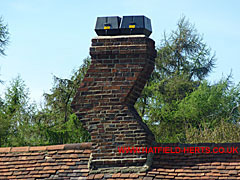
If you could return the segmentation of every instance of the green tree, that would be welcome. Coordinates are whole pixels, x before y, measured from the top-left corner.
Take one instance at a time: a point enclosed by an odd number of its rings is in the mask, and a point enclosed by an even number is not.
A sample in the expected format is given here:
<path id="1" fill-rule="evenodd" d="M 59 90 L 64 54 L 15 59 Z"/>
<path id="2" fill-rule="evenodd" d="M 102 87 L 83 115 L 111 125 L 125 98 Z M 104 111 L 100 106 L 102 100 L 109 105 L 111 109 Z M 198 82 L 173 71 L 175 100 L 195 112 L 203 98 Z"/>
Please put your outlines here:
<path id="1" fill-rule="evenodd" d="M 151 123 L 149 124 L 159 141 L 164 142 L 183 142 L 187 143 L 208 142 L 228 142 L 228 140 L 234 141 L 236 142 L 240 140 L 239 136 L 235 136 L 230 138 L 230 134 L 238 134 L 238 131 L 223 131 L 224 127 L 228 126 L 236 130 L 240 128 L 239 124 L 240 118 L 239 104 L 240 102 L 240 84 L 233 86 L 228 79 L 224 79 L 212 85 L 206 81 L 203 81 L 198 88 L 181 100 L 172 105 L 164 106 L 164 108 L 160 108 L 156 106 L 161 104 L 160 100 L 156 100 L 155 106 L 151 108 L 151 115 L 150 119 L 156 122 L 155 118 L 161 117 L 165 119 L 169 119 L 169 122 L 165 121 L 161 122 L 158 124 Z M 172 110 L 172 106 L 174 106 L 175 110 Z"/>
<path id="2" fill-rule="evenodd" d="M 212 56 L 211 49 L 207 47 L 206 43 L 203 42 L 203 37 L 199 34 L 194 26 L 184 17 L 181 17 L 177 24 L 177 29 L 168 36 L 164 33 L 164 38 L 158 50 L 158 56 L 156 59 L 156 74 L 160 79 L 184 75 L 190 80 L 201 80 L 205 78 L 211 71 L 214 66 L 215 59 L 215 55 Z"/>
<path id="3" fill-rule="evenodd" d="M 1 97 L 0 100 L 0 148 L 6 140 L 7 134 L 8 134 L 8 130 L 10 126 L 10 124 L 8 120 L 6 118 L 4 110 L 5 108 L 4 100 Z"/>
<path id="4" fill-rule="evenodd" d="M 1 146 L 22 146 L 31 144 L 31 140 L 33 140 L 29 136 L 31 130 L 31 126 L 33 122 L 33 118 L 35 111 L 35 106 L 30 103 L 29 98 L 29 92 L 23 80 L 22 80 L 19 75 L 17 78 L 13 79 L 6 91 L 1 110 L 0 115 L 0 123 L 2 127 L 3 131 L 1 131 Z"/>
<path id="5" fill-rule="evenodd" d="M 240 140 L 239 130 L 240 130 L 240 90 L 240 83 L 236 85 L 232 85 L 228 79 L 224 79 L 213 85 L 211 85 L 205 81 L 201 85 L 197 90 L 192 93 L 182 101 L 179 105 L 179 109 L 177 113 L 176 112 L 176 117 L 183 119 L 186 126 L 186 143 L 207 142 L 213 142 L 217 143 L 230 142 L 239 142 Z"/>
<path id="6" fill-rule="evenodd" d="M 198 89 L 191 93 L 178 104 L 178 112 L 174 115 L 178 118 L 183 120 L 186 125 L 189 124 L 194 127 L 199 127 L 197 126 L 202 125 L 197 122 L 202 122 L 207 123 L 210 127 L 214 127 L 218 123 L 220 119 L 224 119 L 228 121 L 228 122 L 237 123 L 240 117 L 240 113 L 237 108 L 238 108 L 240 101 L 240 83 L 236 86 L 230 85 L 229 79 L 225 79 L 218 82 L 218 83 L 211 85 L 206 80 L 201 84 Z"/>
<path id="7" fill-rule="evenodd" d="M 172 33 L 168 36 L 164 33 L 164 38 L 158 50 L 158 55 L 156 59 L 156 67 L 153 76 L 158 84 L 158 88 L 162 95 L 165 96 L 165 101 L 170 103 L 173 101 L 183 99 L 187 93 L 192 92 L 194 88 L 198 86 L 200 81 L 207 77 L 214 67 L 215 60 L 215 55 L 212 55 L 211 50 L 203 41 L 203 37 L 199 34 L 194 26 L 184 17 L 178 21 L 176 30 L 171 32 Z"/>
<path id="8" fill-rule="evenodd" d="M 71 143 L 88 141 L 89 137 L 88 133 L 84 130 L 80 122 L 76 116 L 72 111 L 71 103 L 76 93 L 77 88 L 78 88 L 80 83 L 83 79 L 90 64 L 90 58 L 86 58 L 82 66 L 76 71 L 72 75 L 71 79 L 62 79 L 54 76 L 54 84 L 52 89 L 50 93 L 45 93 L 44 95 L 45 99 L 45 103 L 43 109 L 38 113 L 37 118 L 37 124 L 38 129 L 35 131 L 38 131 L 42 140 L 39 144 L 54 144 Z"/>
<path id="9" fill-rule="evenodd" d="M 6 25 L 5 24 L 3 21 L 2 17 L 0 17 L 0 56 L 3 55 L 5 55 L 5 49 L 9 42 L 9 35 L 8 26 Z M 0 79 L 0 83 L 3 83 L 2 79 L 1 81 Z"/>
<path id="10" fill-rule="evenodd" d="M 5 52 L 4 52 L 7 45 L 9 41 L 9 35 L 8 26 L 6 25 L 5 24 L 3 21 L 2 17 L 0 17 L 0 55 L 5 55 Z"/>
<path id="11" fill-rule="evenodd" d="M 150 79 L 144 89 L 141 96 L 136 104 L 136 107 L 141 115 L 150 127 L 155 128 L 154 131 L 164 131 L 166 136 L 163 142 L 183 142 L 185 139 L 183 120 L 174 117 L 174 112 L 177 112 L 178 104 L 188 95 L 195 91 L 200 85 L 202 81 L 207 77 L 214 67 L 215 61 L 216 61 L 215 56 L 203 41 L 203 37 L 199 35 L 195 27 L 184 17 L 177 22 L 177 29 L 173 31 L 168 35 L 165 33 L 160 45 L 157 49 L 158 53 L 156 60 L 155 68 Z"/>

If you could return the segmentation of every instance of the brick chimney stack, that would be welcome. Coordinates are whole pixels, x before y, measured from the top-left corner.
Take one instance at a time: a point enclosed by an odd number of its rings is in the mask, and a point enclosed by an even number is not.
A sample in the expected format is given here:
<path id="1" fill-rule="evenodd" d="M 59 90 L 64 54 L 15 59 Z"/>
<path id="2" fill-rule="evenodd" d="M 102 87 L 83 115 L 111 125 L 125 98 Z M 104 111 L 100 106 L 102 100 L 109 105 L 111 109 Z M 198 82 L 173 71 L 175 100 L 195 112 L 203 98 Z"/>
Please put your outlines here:
<path id="1" fill-rule="evenodd" d="M 90 134 L 92 143 L 92 158 L 90 164 L 90 168 L 94 170 L 113 167 L 142 166 L 146 163 L 147 158 L 147 154 L 122 154 L 118 152 L 118 148 L 123 147 L 149 147 L 154 140 L 154 136 L 138 114 L 134 107 L 135 102 L 141 93 L 154 68 L 154 60 L 156 56 L 155 44 L 153 40 L 143 35 L 127 35 L 125 36 L 99 36 L 92 39 L 92 45 L 90 49 L 90 53 L 92 61 L 87 73 L 80 86 L 72 104 L 73 110 Z"/>

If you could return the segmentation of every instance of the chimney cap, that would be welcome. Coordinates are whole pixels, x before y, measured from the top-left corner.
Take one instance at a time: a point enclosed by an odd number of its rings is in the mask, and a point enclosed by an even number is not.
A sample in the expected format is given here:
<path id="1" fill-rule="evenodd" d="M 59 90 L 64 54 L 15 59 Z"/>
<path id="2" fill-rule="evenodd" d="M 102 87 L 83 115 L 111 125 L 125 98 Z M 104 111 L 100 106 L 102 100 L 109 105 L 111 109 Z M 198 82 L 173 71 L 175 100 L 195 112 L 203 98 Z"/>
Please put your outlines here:
<path id="1" fill-rule="evenodd" d="M 98 17 L 97 20 L 95 28 L 95 30 L 97 34 L 97 35 L 101 36 L 118 35 L 120 34 L 119 25 L 120 27 L 121 18 L 117 16 L 110 16 L 108 17 Z"/>
<path id="2" fill-rule="evenodd" d="M 151 21 L 150 19 L 145 16 L 141 15 L 137 15 L 139 16 L 123 16 L 122 20 L 120 17 L 116 16 L 102 17 L 98 17 L 97 20 L 95 28 L 97 35 L 101 36 L 105 36 L 124 35 L 142 35 L 140 34 L 146 35 L 148 38 L 152 32 Z"/>

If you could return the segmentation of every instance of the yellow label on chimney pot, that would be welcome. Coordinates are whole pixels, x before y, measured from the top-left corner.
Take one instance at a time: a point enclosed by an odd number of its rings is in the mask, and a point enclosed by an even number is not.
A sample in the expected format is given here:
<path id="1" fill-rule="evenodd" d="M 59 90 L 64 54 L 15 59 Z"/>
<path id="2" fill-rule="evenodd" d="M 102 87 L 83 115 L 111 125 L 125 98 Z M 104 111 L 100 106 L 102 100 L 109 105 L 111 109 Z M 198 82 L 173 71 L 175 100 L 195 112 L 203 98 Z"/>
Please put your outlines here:
<path id="1" fill-rule="evenodd" d="M 135 28 L 135 25 L 129 25 L 129 28 Z"/>
<path id="2" fill-rule="evenodd" d="M 104 26 L 104 29 L 110 29 L 110 26 Z"/>

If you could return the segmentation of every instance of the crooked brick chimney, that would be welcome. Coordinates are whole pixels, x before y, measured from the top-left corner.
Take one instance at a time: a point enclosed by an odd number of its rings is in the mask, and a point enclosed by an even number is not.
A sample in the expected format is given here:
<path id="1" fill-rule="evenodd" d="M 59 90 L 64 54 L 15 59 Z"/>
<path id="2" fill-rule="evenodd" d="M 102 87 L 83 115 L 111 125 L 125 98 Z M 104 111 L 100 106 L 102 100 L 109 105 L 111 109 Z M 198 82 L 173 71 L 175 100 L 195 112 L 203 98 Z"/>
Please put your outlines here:
<path id="1" fill-rule="evenodd" d="M 80 86 L 72 104 L 73 110 L 90 134 L 92 143 L 92 156 L 90 164 L 90 169 L 95 170 L 103 168 L 120 167 L 143 166 L 147 160 L 147 154 L 122 154 L 118 152 L 118 148 L 123 147 L 149 147 L 154 140 L 154 136 L 138 114 L 134 107 L 136 101 L 144 87 L 154 68 L 154 60 L 156 56 L 155 44 L 153 40 L 143 35 L 129 35 L 127 36 L 99 36 L 92 39 L 92 45 L 90 49 L 90 53 L 92 61 L 83 81 Z"/>

